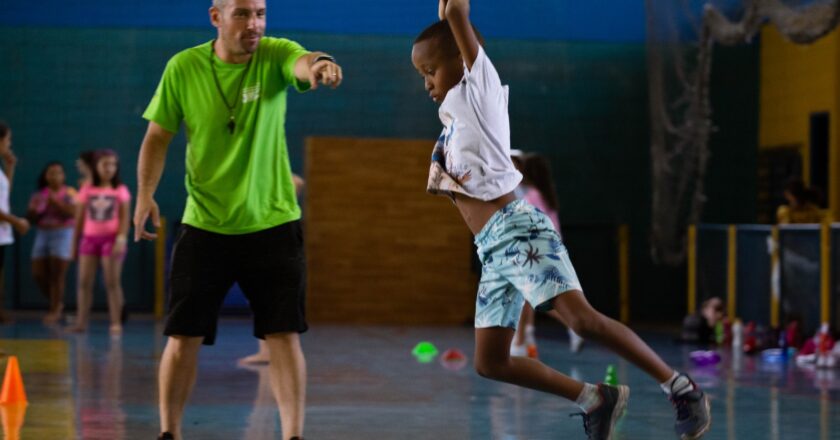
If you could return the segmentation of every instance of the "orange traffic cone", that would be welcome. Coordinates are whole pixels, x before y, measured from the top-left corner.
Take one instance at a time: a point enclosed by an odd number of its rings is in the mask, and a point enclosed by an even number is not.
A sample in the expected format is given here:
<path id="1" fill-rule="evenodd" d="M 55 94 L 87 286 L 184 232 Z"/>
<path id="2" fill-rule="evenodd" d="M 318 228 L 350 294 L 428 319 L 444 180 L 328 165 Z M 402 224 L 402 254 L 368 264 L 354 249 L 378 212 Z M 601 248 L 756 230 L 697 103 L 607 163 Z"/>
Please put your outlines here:
<path id="1" fill-rule="evenodd" d="M 16 356 L 10 356 L 8 360 L 6 371 L 0 395 L 0 405 L 19 404 L 26 404 L 27 400 L 17 358 Z"/>
<path id="2" fill-rule="evenodd" d="M 0 415 L 2 421 L 4 436 L 6 440 L 20 440 L 20 432 L 24 423 L 27 404 L 25 403 L 16 403 L 18 404 L 0 405 Z"/>

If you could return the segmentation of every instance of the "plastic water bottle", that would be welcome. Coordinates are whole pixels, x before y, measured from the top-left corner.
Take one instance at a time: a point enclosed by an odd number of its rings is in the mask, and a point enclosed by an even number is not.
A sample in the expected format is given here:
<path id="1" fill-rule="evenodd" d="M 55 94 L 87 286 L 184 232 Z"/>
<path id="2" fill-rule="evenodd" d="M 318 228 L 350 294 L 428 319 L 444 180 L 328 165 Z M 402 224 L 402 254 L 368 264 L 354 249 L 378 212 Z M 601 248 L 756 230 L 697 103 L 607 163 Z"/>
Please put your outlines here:
<path id="1" fill-rule="evenodd" d="M 740 319 L 735 319 L 732 325 L 732 348 L 733 352 L 743 352 L 744 348 L 744 328 L 742 323 Z"/>
<path id="2" fill-rule="evenodd" d="M 829 324 L 825 321 L 821 326 L 818 335 L 818 340 L 816 349 L 817 355 L 817 367 L 830 367 L 834 365 L 833 358 L 829 348 L 831 344 L 831 337 L 829 333 Z"/>

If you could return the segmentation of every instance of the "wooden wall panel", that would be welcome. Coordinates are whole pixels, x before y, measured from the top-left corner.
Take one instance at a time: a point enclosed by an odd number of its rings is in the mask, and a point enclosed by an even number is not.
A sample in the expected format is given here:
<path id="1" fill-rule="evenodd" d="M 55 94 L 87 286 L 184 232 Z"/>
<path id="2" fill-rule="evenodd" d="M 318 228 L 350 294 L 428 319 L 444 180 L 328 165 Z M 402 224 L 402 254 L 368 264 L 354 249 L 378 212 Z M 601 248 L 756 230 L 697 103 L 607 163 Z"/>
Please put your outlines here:
<path id="1" fill-rule="evenodd" d="M 472 237 L 453 204 L 446 197 L 428 195 L 425 190 L 433 141 L 385 139 L 333 138 L 315 137 L 306 140 L 306 169 L 305 238 L 308 266 L 308 319 L 312 322 L 381 324 L 445 324 L 462 323 L 472 318 L 478 277 L 471 269 L 472 253 Z"/>

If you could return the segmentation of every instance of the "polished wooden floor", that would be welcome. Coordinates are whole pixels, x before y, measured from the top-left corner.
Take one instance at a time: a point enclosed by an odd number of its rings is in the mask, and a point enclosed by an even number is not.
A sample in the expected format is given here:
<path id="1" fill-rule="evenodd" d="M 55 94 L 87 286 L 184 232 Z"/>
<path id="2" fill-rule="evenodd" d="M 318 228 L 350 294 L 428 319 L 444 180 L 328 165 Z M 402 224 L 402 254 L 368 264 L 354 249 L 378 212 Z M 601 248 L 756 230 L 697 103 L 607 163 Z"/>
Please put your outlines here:
<path id="1" fill-rule="evenodd" d="M 438 362 L 418 363 L 411 355 L 412 347 L 421 340 L 433 342 L 439 349 L 458 348 L 471 355 L 472 329 L 465 327 L 352 327 L 314 326 L 303 338 L 309 369 L 306 439 L 511 439 L 585 439 L 580 419 L 567 416 L 577 410 L 570 402 L 552 396 L 480 378 L 469 365 L 459 370 L 446 368 Z M 29 400 L 20 439 L 66 439 L 154 439 L 158 432 L 156 369 L 164 341 L 158 324 L 150 320 L 132 319 L 120 339 L 109 338 L 105 323 L 97 322 L 87 335 L 70 336 L 43 326 L 36 320 L 19 319 L 15 324 L 0 327 L 0 349 L 19 358 Z M 706 369 L 692 369 L 688 356 L 690 348 L 672 344 L 667 333 L 644 333 L 644 337 L 669 362 L 690 372 L 713 398 L 713 426 L 706 439 L 840 439 L 840 370 L 816 371 L 795 366 L 763 363 L 760 357 L 733 359 L 725 355 L 722 364 Z M 256 349 L 248 320 L 223 319 L 217 345 L 202 350 L 198 383 L 185 414 L 185 438 L 191 440 L 239 439 L 254 440 L 280 439 L 279 423 L 265 367 L 241 368 L 234 361 Z M 545 327 L 539 335 L 541 360 L 562 371 L 588 381 L 602 381 L 607 364 L 616 364 L 619 382 L 631 385 L 631 404 L 620 429 L 619 439 L 672 439 L 673 410 L 654 382 L 604 349 L 588 343 L 580 354 L 570 354 L 561 328 Z"/>

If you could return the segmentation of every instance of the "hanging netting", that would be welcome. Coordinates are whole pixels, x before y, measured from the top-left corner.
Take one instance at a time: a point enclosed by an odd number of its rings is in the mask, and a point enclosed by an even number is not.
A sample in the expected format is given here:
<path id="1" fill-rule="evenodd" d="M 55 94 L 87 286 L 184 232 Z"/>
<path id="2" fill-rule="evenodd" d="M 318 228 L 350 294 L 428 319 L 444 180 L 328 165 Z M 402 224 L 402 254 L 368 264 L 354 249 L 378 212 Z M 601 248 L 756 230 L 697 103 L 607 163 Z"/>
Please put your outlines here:
<path id="1" fill-rule="evenodd" d="M 690 0 L 646 0 L 648 36 L 648 63 L 651 124 L 652 199 L 651 250 L 654 261 L 674 265 L 682 264 L 685 254 L 685 231 L 688 225 L 699 221 L 705 200 L 703 183 L 709 154 L 708 141 L 714 128 L 709 92 L 713 44 L 735 45 L 749 43 L 766 21 L 771 21 L 787 39 L 796 44 L 810 44 L 827 34 L 837 26 L 840 15 L 840 0 L 810 1 L 745 0 L 739 5 L 734 0 L 717 0 L 706 3 L 701 10 L 696 7 L 698 2 Z"/>

